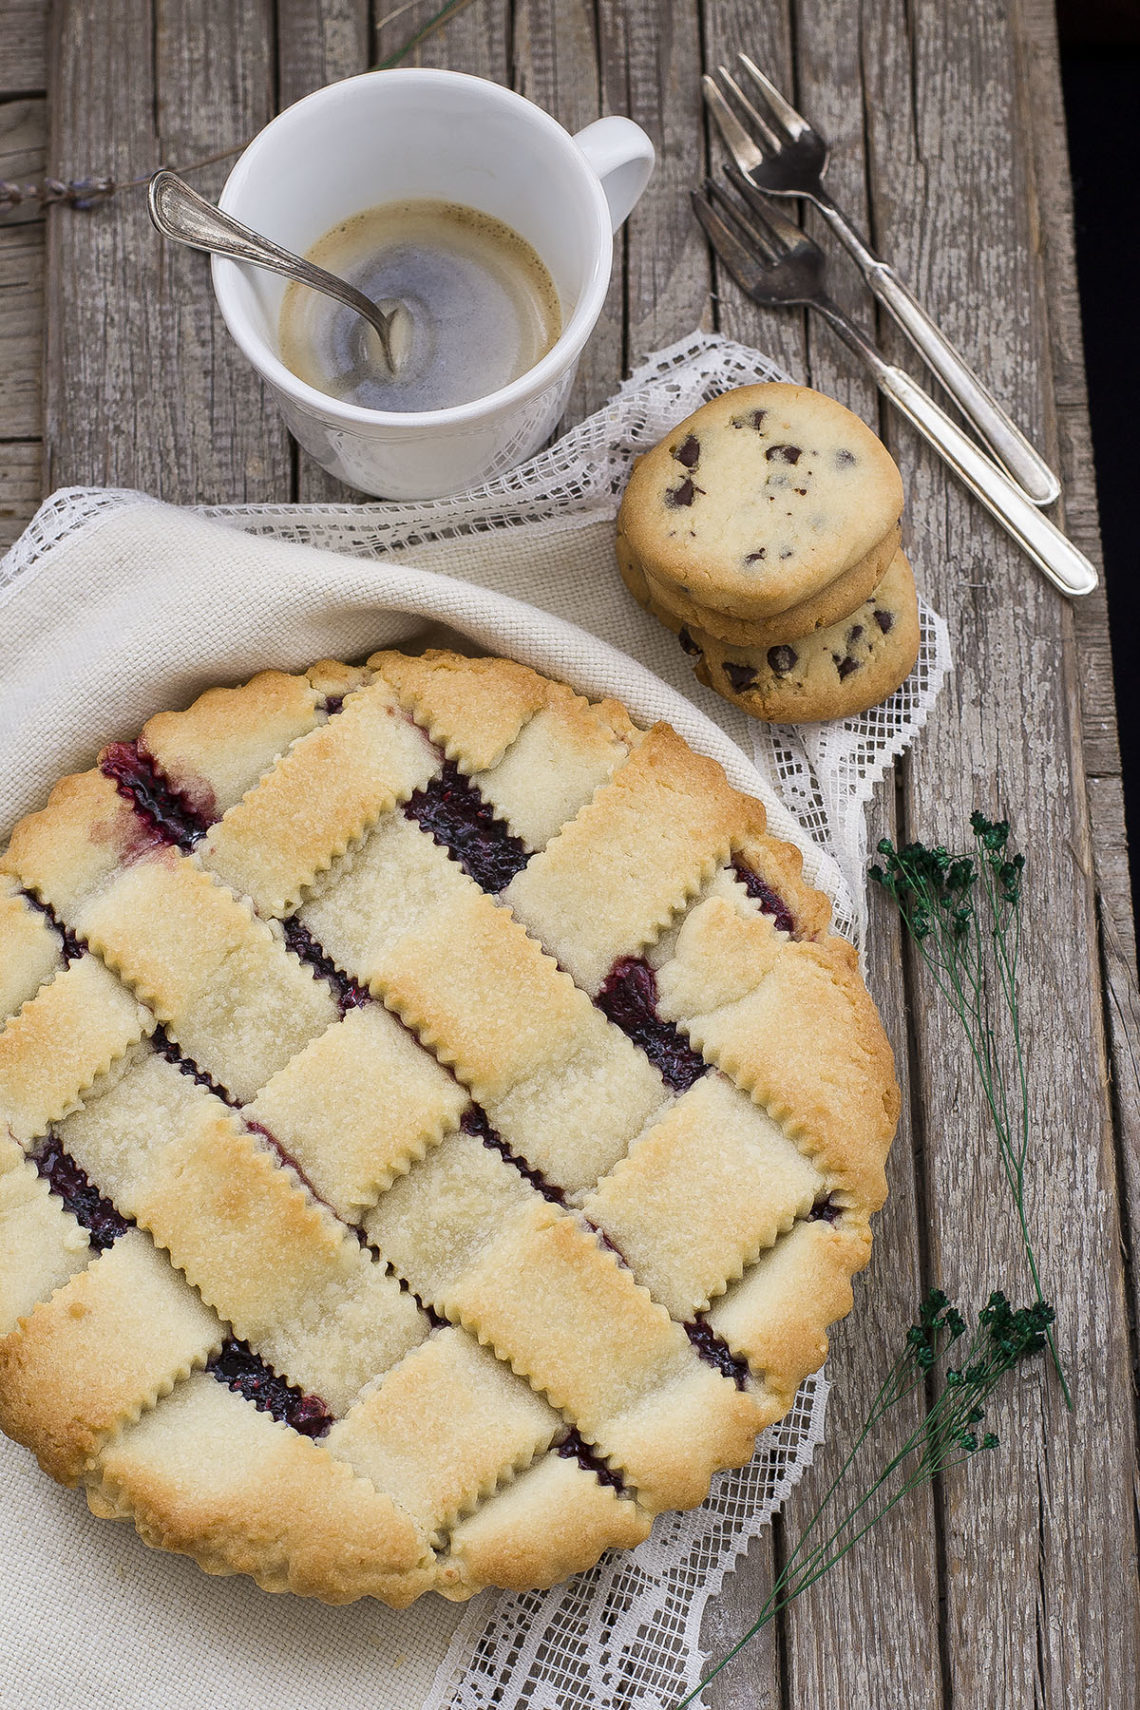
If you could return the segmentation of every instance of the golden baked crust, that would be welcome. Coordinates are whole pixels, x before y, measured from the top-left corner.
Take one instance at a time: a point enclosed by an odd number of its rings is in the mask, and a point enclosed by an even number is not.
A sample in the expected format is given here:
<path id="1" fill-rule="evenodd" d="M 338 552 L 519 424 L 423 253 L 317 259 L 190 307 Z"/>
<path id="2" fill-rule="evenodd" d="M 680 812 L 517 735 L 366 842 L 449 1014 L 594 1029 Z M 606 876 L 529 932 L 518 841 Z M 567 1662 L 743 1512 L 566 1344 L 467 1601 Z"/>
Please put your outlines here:
<path id="1" fill-rule="evenodd" d="M 803 881 L 799 852 L 768 837 L 762 808 L 663 725 L 639 731 L 615 702 L 592 704 L 515 663 L 435 652 L 262 675 L 150 720 L 137 744 L 113 747 L 14 829 L 0 872 L 0 1424 L 62 1482 L 84 1484 L 94 1513 L 132 1520 L 146 1543 L 191 1555 L 206 1569 L 336 1603 L 368 1595 L 402 1607 L 429 1588 L 462 1599 L 486 1586 L 543 1587 L 645 1537 L 654 1512 L 701 1502 L 717 1469 L 742 1463 L 826 1352 L 826 1326 L 850 1307 L 850 1277 L 865 1261 L 899 1102 L 888 1047 L 848 945 L 828 932 L 828 902 Z"/>

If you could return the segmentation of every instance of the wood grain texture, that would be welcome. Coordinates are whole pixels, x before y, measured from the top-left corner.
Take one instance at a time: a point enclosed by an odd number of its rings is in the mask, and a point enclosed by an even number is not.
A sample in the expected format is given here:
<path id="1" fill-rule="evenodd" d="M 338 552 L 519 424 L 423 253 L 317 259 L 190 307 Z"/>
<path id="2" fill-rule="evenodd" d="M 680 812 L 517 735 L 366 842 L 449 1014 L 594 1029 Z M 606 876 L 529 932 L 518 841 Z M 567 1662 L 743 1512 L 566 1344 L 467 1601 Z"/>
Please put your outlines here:
<path id="1" fill-rule="evenodd" d="M 5 552 L 18 536 L 39 505 L 42 492 L 42 444 L 37 440 L 0 443 L 0 553 Z"/>
<path id="2" fill-rule="evenodd" d="M 44 277 L 44 216 L 30 209 L 0 224 L 0 438 L 38 437 L 42 429 L 43 305 Z M 43 98 L 0 104 L 0 178 L 24 182 L 40 180 L 44 171 L 46 139 L 46 104 Z"/>
<path id="3" fill-rule="evenodd" d="M 890 1517 L 873 1551 L 855 1552 L 785 1617 L 781 1639 L 788 1702 L 855 1707 L 890 1702 L 904 1679 L 914 1707 L 941 1704 L 938 1628 L 938 1563 L 932 1497 L 926 1492 L 911 1511 Z M 840 1464 L 881 1379 L 885 1350 L 899 1345 L 924 1289 L 914 1156 L 924 1137 L 911 1124 L 906 1007 L 898 926 L 876 896 L 869 945 L 868 978 L 894 1045 L 905 1111 L 889 1164 L 890 1199 L 877 1224 L 871 1268 L 856 1284 L 856 1309 L 835 1333 L 827 1442 L 803 1485 L 785 1508 L 785 1534 L 793 1542 Z M 709 69 L 732 62 L 737 49 L 746 49 L 833 141 L 829 175 L 834 193 L 859 223 L 868 224 L 858 0 L 801 0 L 794 12 L 770 9 L 761 23 L 748 3 L 705 7 L 705 51 Z M 877 390 L 823 326 L 796 313 L 763 310 L 750 303 L 718 269 L 719 330 L 774 353 L 789 370 L 842 401 L 878 429 L 881 413 Z M 891 1596 L 909 1615 L 889 1646 L 850 1640 L 867 1625 L 867 1612 L 882 1593 L 883 1561 L 891 1563 Z M 758 1685 L 764 1661 L 745 1653 L 714 1703 L 745 1708 Z M 840 265 L 833 271 L 833 290 L 843 306 L 870 326 L 867 295 L 853 269 Z M 895 833 L 893 785 L 878 792 L 870 816 L 871 841 Z M 706 1644 L 722 1636 L 710 1610 L 705 1629 Z M 714 131 L 711 152 L 715 168 L 724 154 Z M 764 1598 L 757 1575 L 754 1607 Z"/>
<path id="4" fill-rule="evenodd" d="M 214 306 L 205 257 L 160 241 L 148 222 L 142 193 L 126 191 L 81 219 L 63 208 L 49 212 L 49 316 L 45 381 L 49 480 L 53 486 L 75 481 L 138 486 L 178 502 L 289 497 L 286 431 L 254 375 L 236 353 Z M 181 166 L 247 139 L 271 115 L 275 32 L 268 4 L 231 5 L 221 0 L 120 0 L 110 9 L 82 0 L 60 0 L 52 41 L 52 88 L 67 94 L 52 101 L 50 162 L 59 177 L 105 172 L 127 180 L 166 162 Z M 204 194 L 216 196 L 226 175 L 224 162 L 194 176 Z"/>
<path id="5" fill-rule="evenodd" d="M 595 0 L 517 0 L 514 8 L 513 77 L 515 89 L 551 112 L 572 134 L 602 116 L 602 96 Z M 571 425 L 597 409 L 616 390 L 616 379 L 625 372 L 624 304 L 626 276 L 626 234 L 622 231 L 615 240 L 613 273 L 601 316 L 583 354 L 563 425 Z M 605 111 L 625 111 L 610 104 Z"/>
<path id="6" fill-rule="evenodd" d="M 50 0 L 5 0 L 0 12 L 3 25 L 3 45 L 0 51 L 0 96 L 41 94 L 47 85 L 47 40 Z"/>
<path id="7" fill-rule="evenodd" d="M 919 1710 L 1135 1710 L 1138 1658 L 1129 1321 L 1140 1309 L 1130 1244 L 1140 1223 L 1140 1028 L 1104 600 L 1063 603 L 879 400 L 825 328 L 754 308 L 711 263 L 687 206 L 708 151 L 696 73 L 747 46 L 832 137 L 831 183 L 1064 474 L 1067 526 L 1087 552 L 1098 547 L 1055 34 L 1047 0 L 647 0 L 478 0 L 418 57 L 514 84 L 575 130 L 602 112 L 629 112 L 655 137 L 659 172 L 622 238 L 607 308 L 581 368 L 570 415 L 595 407 L 641 354 L 704 324 L 758 345 L 880 426 L 902 465 L 908 493 L 907 535 L 921 583 L 951 623 L 958 668 L 921 743 L 871 809 L 871 834 L 960 838 L 973 805 L 1010 810 L 1033 861 L 1023 997 L 1038 1111 L 1030 1208 L 1079 1407 L 1071 1420 L 1042 1370 L 1023 1377 L 997 1410 L 1003 1448 L 901 1511 L 739 1658 L 707 1695 L 717 1710 L 857 1710 L 904 1703 Z M 216 317 L 201 257 L 162 251 L 133 192 L 91 215 L 50 215 L 46 483 L 123 481 L 182 501 L 347 496 L 294 450 Z M 279 105 L 389 54 L 435 6 L 426 0 L 369 39 L 378 12 L 364 0 L 114 0 L 60 0 L 52 36 L 51 170 L 135 176 L 166 159 L 178 165 L 245 139 Z M 829 1442 L 784 1516 L 792 1537 L 863 1413 L 870 1392 L 931 1276 L 976 1306 L 991 1285 L 1024 1294 L 1025 1277 L 974 1081 L 955 1031 L 900 942 L 896 920 L 875 897 L 868 974 L 898 1054 L 905 1108 L 870 1272 L 857 1283 L 857 1310 L 835 1334 Z M 0 342 L 15 364 L 0 386 L 29 425 L 1 431 L 0 543 L 29 515 L 40 489 L 34 324 L 10 312 L 39 276 L 28 228 L 1 231 Z M 716 1655 L 747 1627 L 772 1580 L 773 1540 L 761 1539 L 707 1614 L 703 1640 Z M 7 40 L 41 44 L 0 74 L 0 94 L 44 50 L 43 5 L 0 0 Z M 833 272 L 836 294 L 867 327 L 876 324 L 861 282 L 841 255 Z M 0 126 L 30 138 L 43 110 L 30 104 L 18 120 L 0 105 Z M 921 365 L 888 324 L 878 326 L 887 351 L 921 377 Z M 196 179 L 210 193 L 221 185 L 222 165 Z"/>
<path id="8" fill-rule="evenodd" d="M 1134 1456 L 1127 1335 L 1097 969 L 1092 859 L 1080 747 L 1078 673 L 1072 613 L 907 434 L 892 432 L 938 604 L 950 621 L 959 669 L 904 774 L 906 828 L 928 841 L 961 840 L 972 805 L 1011 813 L 1032 860 L 1022 996 L 1036 1104 L 1029 1209 L 1078 1405 L 1070 1420 L 1044 1371 L 1013 1387 L 996 1421 L 1003 1453 L 945 1484 L 947 1667 L 954 1703 L 1130 1704 L 1136 1683 L 1136 1582 L 1129 1479 Z M 875 52 L 866 58 L 871 176 L 878 239 L 1038 442 L 1050 445 L 1051 375 L 1042 358 L 1048 332 L 1031 179 L 1021 138 L 1018 43 L 1001 9 L 953 3 L 908 11 L 889 0 L 871 0 L 864 13 Z M 955 1023 L 917 977 L 913 985 L 921 1105 L 942 1120 L 928 1122 L 929 1217 L 935 1270 L 951 1293 L 975 1298 L 994 1285 L 1023 1294 L 1025 1275 L 973 1076 L 965 1069 Z M 908 355 L 885 328 L 885 343 L 897 361 Z M 999 1574 L 978 1571 L 992 1557 L 1003 1563 Z"/>

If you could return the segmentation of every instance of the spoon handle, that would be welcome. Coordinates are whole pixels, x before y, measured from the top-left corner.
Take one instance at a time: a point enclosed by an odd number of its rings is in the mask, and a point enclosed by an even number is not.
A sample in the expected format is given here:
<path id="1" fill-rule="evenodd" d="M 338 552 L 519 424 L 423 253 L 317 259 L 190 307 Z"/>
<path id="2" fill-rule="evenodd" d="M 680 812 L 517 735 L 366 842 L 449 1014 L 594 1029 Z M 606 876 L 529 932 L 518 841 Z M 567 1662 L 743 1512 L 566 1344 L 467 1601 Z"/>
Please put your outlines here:
<path id="1" fill-rule="evenodd" d="M 194 248 L 263 267 L 309 286 L 345 304 L 366 319 L 379 336 L 387 365 L 393 367 L 390 339 L 391 316 L 349 284 L 251 230 L 200 196 L 174 173 L 163 168 L 152 176 L 147 193 L 151 220 L 161 234 Z"/>

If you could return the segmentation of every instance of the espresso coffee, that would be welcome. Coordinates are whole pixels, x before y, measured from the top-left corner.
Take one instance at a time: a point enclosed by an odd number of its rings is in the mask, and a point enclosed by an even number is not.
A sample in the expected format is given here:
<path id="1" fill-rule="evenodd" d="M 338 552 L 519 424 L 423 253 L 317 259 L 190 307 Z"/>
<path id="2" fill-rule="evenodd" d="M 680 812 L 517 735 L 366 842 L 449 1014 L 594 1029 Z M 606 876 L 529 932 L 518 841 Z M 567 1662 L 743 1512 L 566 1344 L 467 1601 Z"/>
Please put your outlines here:
<path id="1" fill-rule="evenodd" d="M 395 375 L 385 366 L 376 332 L 353 311 L 297 283 L 288 284 L 278 325 L 281 358 L 297 377 L 338 400 L 383 411 L 427 411 L 447 408 L 487 396 L 524 374 L 550 350 L 561 333 L 561 309 L 554 281 L 533 248 L 504 222 L 472 209 L 443 201 L 420 199 L 387 204 L 362 212 L 330 230 L 308 252 L 306 258 L 349 282 L 378 304 L 395 298 L 405 305 L 409 316 L 393 333 L 402 350 Z"/>

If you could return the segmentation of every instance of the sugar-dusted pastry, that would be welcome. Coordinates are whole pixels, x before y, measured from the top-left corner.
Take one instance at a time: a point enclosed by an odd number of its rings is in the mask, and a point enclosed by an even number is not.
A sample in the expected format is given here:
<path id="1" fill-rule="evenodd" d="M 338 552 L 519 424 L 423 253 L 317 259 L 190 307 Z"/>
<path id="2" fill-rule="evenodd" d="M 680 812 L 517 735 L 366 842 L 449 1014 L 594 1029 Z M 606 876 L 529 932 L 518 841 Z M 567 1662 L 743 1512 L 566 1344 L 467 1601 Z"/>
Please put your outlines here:
<path id="1" fill-rule="evenodd" d="M 101 1515 L 132 1521 L 145 1541 L 263 1585 L 339 1603 L 368 1595 L 402 1607 L 429 1589 L 462 1600 L 485 1586 L 545 1587 L 645 1537 L 656 1512 L 701 1502 L 717 1469 L 742 1464 L 827 1351 L 827 1326 L 851 1307 L 850 1275 L 866 1263 L 899 1101 L 888 1045 L 847 943 L 829 932 L 827 900 L 803 882 L 798 853 L 766 835 L 763 810 L 664 725 L 641 731 L 616 702 L 593 703 L 511 661 L 384 652 L 353 669 L 327 661 L 296 677 L 272 671 L 155 718 L 16 826 L 0 869 L 0 1426 Z"/>
<path id="2" fill-rule="evenodd" d="M 780 382 L 729 390 L 697 410 L 636 463 L 623 498 L 617 526 L 633 562 L 645 573 L 703 607 L 748 620 L 767 618 L 814 599 L 867 558 L 898 524 L 903 501 L 901 477 L 892 458 L 874 432 L 838 402 L 810 389 Z"/>

